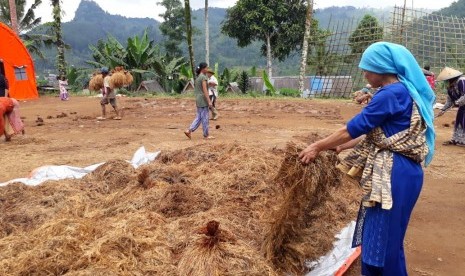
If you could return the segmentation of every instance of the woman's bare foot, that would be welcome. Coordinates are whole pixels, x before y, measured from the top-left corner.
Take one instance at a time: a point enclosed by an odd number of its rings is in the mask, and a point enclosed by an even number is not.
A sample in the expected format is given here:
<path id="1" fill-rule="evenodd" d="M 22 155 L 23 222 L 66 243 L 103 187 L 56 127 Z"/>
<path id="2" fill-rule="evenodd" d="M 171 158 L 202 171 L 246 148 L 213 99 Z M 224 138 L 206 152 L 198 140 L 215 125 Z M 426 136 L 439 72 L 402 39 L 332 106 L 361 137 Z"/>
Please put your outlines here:
<path id="1" fill-rule="evenodd" d="M 191 131 L 190 130 L 186 130 L 185 132 L 184 130 L 184 134 L 190 139 L 191 139 Z"/>

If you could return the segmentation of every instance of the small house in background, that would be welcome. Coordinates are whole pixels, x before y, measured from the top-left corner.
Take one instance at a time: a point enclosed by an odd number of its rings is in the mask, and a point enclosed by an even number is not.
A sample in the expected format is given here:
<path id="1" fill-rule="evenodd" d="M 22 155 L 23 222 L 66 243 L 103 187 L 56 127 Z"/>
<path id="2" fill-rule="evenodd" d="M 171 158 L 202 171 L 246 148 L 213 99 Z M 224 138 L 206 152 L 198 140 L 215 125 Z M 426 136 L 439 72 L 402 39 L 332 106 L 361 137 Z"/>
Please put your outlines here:
<path id="1" fill-rule="evenodd" d="M 229 86 L 227 86 L 225 91 L 228 93 L 242 93 L 241 90 L 240 90 L 237 82 L 232 82 L 227 85 Z"/>
<path id="2" fill-rule="evenodd" d="M 151 91 L 161 93 L 165 93 L 165 91 L 163 87 L 161 86 L 157 80 L 145 80 L 147 81 L 142 81 L 137 90 L 138 91 Z"/>
<path id="3" fill-rule="evenodd" d="M 195 88 L 194 82 L 193 80 L 189 80 L 189 81 L 184 87 L 184 88 L 181 93 L 183 94 L 185 93 L 194 92 Z"/>
<path id="4" fill-rule="evenodd" d="M 9 85 L 9 95 L 13 98 L 22 100 L 29 99 L 35 99 L 39 97 L 36 85 L 36 79 L 33 61 L 27 49 L 17 34 L 12 31 L 7 25 L 0 23 L 0 72 L 8 79 Z"/>

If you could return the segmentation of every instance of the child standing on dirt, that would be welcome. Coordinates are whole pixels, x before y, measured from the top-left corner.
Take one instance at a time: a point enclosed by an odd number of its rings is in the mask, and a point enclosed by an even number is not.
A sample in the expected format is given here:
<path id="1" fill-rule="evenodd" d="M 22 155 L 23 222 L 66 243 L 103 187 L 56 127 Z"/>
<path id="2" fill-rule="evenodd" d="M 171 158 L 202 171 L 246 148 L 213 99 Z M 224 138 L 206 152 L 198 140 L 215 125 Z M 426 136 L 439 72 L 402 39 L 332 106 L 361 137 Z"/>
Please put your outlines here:
<path id="1" fill-rule="evenodd" d="M 183 133 L 191 140 L 191 134 L 202 124 L 203 133 L 204 139 L 214 139 L 214 137 L 209 135 L 209 108 L 213 107 L 209 97 L 208 86 L 208 78 L 206 74 L 208 70 L 208 65 L 204 62 L 199 64 L 196 71 L 197 77 L 195 81 L 195 87 L 194 92 L 196 99 L 197 112 L 196 117 L 188 129 Z"/>
<path id="2" fill-rule="evenodd" d="M 69 94 L 67 88 L 68 84 L 67 80 L 65 76 L 59 76 L 57 77 L 59 86 L 60 94 L 60 98 L 62 101 L 66 101 L 69 100 Z"/>
<path id="3" fill-rule="evenodd" d="M 110 87 L 110 80 L 109 69 L 106 67 L 102 67 L 101 71 L 104 81 L 103 93 L 103 97 L 100 103 L 101 103 L 102 112 L 102 116 L 97 118 L 99 120 L 105 120 L 106 118 L 106 107 L 104 107 L 108 104 L 111 104 L 116 113 L 116 117 L 112 118 L 115 120 L 121 120 L 120 114 L 119 110 L 117 106 L 116 97 L 114 90 Z"/>

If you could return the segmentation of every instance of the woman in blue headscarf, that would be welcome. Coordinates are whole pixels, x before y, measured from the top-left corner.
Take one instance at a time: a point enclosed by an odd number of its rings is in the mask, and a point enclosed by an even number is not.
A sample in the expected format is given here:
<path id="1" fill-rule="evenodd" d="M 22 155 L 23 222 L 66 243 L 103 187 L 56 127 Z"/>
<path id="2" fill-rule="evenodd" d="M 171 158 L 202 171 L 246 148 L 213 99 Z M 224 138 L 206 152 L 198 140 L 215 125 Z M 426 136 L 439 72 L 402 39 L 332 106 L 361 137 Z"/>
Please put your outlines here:
<path id="1" fill-rule="evenodd" d="M 321 150 L 335 149 L 338 154 L 342 150 L 353 148 L 352 152 L 337 165 L 340 169 L 359 180 L 364 192 L 353 243 L 354 246 L 362 245 L 362 275 L 407 275 L 403 243 L 410 216 L 421 190 L 423 182 L 423 171 L 421 163 L 429 164 L 433 158 L 435 136 L 433 122 L 434 115 L 432 107 L 435 99 L 434 93 L 424 77 L 422 70 L 409 50 L 400 45 L 386 42 L 377 42 L 368 47 L 363 54 L 359 66 L 363 71 L 368 83 L 378 90 L 368 105 L 345 126 L 326 138 L 311 144 L 299 154 L 302 163 L 312 162 Z"/>

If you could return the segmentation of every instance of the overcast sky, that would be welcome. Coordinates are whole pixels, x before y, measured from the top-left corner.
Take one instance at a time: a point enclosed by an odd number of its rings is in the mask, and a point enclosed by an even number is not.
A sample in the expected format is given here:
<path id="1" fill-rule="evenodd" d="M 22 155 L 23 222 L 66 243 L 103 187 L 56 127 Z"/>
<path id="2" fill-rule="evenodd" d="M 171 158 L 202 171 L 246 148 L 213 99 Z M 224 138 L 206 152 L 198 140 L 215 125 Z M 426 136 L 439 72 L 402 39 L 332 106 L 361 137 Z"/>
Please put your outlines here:
<path id="1" fill-rule="evenodd" d="M 158 0 L 93 0 L 104 10 L 112 14 L 117 14 L 129 17 L 147 17 L 154 18 L 159 20 L 158 14 L 163 13 L 163 9 L 157 4 Z M 403 6 L 405 0 L 314 0 L 315 8 L 323 8 L 331 6 L 344 6 L 367 7 L 377 8 L 396 5 Z M 438 9 L 449 6 L 454 0 L 407 0 L 407 6 L 411 7 L 413 2 L 414 8 L 419 8 Z M 65 13 L 64 22 L 72 20 L 76 10 L 81 0 L 64 0 L 62 7 Z M 42 17 L 42 22 L 52 21 L 52 10 L 49 0 L 45 0 L 37 9 L 36 17 Z M 220 7 L 224 8 L 232 6 L 238 0 L 209 0 L 209 7 Z M 190 0 L 193 9 L 203 8 L 205 0 Z M 27 7 L 29 7 L 34 0 L 27 0 Z"/>

